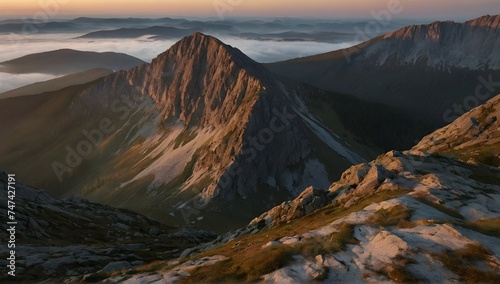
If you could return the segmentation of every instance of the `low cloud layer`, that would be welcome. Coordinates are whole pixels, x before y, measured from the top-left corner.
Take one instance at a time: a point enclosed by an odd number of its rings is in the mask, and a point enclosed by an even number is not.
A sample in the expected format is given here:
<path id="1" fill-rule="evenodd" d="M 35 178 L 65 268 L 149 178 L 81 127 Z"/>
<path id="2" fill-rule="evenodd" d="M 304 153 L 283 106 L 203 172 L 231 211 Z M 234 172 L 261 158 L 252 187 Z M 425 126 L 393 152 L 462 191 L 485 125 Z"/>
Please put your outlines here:
<path id="1" fill-rule="evenodd" d="M 38 35 L 18 36 L 0 35 L 0 48 L 2 52 L 0 55 L 0 62 L 20 57 L 29 54 L 67 48 L 85 51 L 105 52 L 109 51 L 125 53 L 139 58 L 148 62 L 161 53 L 165 51 L 174 44 L 177 40 L 151 40 L 129 39 L 75 39 L 79 34 L 58 34 L 56 35 Z M 250 40 L 233 37 L 221 37 L 220 40 L 240 49 L 251 58 L 259 62 L 272 62 L 321 53 L 352 46 L 355 42 L 349 42 L 337 44 L 331 43 L 307 42 L 287 42 Z"/>
<path id="2" fill-rule="evenodd" d="M 133 39 L 74 39 L 80 34 L 59 34 L 39 35 L 16 36 L 10 35 L 0 35 L 0 62 L 6 61 L 30 54 L 49 51 L 66 48 L 85 51 L 106 52 L 118 52 L 128 54 L 149 62 L 159 54 L 165 51 L 178 40 L 155 40 Z M 352 46 L 355 42 L 350 42 L 337 44 L 312 42 L 283 42 L 250 40 L 233 37 L 221 37 L 220 40 L 239 49 L 255 61 L 265 63 L 278 61 L 322 53 Z M 51 75 L 37 74 L 14 75 L 0 72 L 0 93 L 5 91 L 36 82 L 55 78 Z"/>
<path id="3" fill-rule="evenodd" d="M 279 61 L 318 54 L 332 51 L 349 47 L 354 45 L 354 42 L 340 43 L 336 44 L 332 43 L 306 42 L 290 42 L 247 40 L 236 38 L 222 38 L 221 40 L 226 43 L 238 48 L 239 49 L 248 56 L 258 62 L 267 63 Z"/>
<path id="4" fill-rule="evenodd" d="M 160 53 L 165 51 L 176 42 L 174 41 L 148 41 L 132 39 L 108 39 L 102 40 L 74 39 L 80 34 L 59 34 L 55 35 L 30 35 L 19 37 L 14 36 L 0 35 L 0 48 L 2 52 L 0 55 L 0 62 L 6 61 L 30 54 L 49 51 L 66 48 L 84 51 L 107 52 L 116 52 L 125 53 L 139 58 L 145 61 L 150 61 Z"/>

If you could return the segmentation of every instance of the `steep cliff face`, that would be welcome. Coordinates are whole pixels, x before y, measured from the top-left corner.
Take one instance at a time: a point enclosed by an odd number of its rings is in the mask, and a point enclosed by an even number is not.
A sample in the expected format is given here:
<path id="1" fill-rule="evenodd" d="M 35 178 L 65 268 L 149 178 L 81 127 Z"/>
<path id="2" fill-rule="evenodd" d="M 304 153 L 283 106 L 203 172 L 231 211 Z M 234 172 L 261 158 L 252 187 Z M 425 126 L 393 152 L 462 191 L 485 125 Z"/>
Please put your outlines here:
<path id="1" fill-rule="evenodd" d="M 145 82 L 139 85 L 141 92 L 150 95 L 163 114 L 163 122 L 177 120 L 193 133 L 208 130 L 214 136 L 204 142 L 204 147 L 197 149 L 197 159 L 193 168 L 194 177 L 189 184 L 194 185 L 209 176 L 214 177 L 214 182 L 204 189 L 203 196 L 207 198 L 218 196 L 227 199 L 236 196 L 247 197 L 255 188 L 259 179 L 264 180 L 278 175 L 286 169 L 304 159 L 311 153 L 312 147 L 300 123 L 292 124 L 291 120 L 297 117 L 293 105 L 287 99 L 287 90 L 264 68 L 236 49 L 226 45 L 214 38 L 197 33 L 181 41 L 159 56 L 149 65 L 145 65 L 128 74 L 127 79 L 131 82 Z"/>

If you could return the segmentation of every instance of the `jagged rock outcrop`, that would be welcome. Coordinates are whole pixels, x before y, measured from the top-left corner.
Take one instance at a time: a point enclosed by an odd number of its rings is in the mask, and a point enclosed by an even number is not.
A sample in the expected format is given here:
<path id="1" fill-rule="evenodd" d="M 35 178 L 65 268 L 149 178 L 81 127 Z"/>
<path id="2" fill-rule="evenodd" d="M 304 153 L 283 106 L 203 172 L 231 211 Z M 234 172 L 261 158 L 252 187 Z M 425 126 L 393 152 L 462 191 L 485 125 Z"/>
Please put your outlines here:
<path id="1" fill-rule="evenodd" d="M 262 227 L 264 226 L 270 226 L 304 216 L 324 207 L 332 202 L 334 196 L 328 190 L 322 189 L 316 189 L 312 187 L 309 187 L 301 193 L 298 197 L 291 201 L 283 202 L 281 205 L 277 206 L 256 218 L 250 223 L 250 226 L 255 225 Z"/>
<path id="2" fill-rule="evenodd" d="M 500 119 L 500 94 L 493 98 L 481 106 L 470 111 L 456 120 L 451 124 L 423 138 L 413 149 L 421 151 L 426 151 L 430 153 L 443 153 L 454 156 L 465 162 L 477 163 L 481 163 L 493 166 L 500 167 L 500 124 L 498 120 Z"/>

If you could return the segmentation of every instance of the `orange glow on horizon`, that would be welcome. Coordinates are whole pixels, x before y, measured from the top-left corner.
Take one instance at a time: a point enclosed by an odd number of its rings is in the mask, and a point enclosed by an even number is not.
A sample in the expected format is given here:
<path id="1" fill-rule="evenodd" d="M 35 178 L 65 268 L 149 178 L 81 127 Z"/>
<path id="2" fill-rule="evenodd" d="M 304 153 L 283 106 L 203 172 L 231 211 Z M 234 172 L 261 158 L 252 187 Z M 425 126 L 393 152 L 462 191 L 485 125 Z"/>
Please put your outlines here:
<path id="1" fill-rule="evenodd" d="M 361 17 L 370 18 L 370 11 L 379 11 L 387 8 L 388 3 L 399 2 L 405 9 L 400 17 L 423 17 L 431 15 L 449 15 L 470 17 L 487 13 L 491 14 L 500 13 L 500 0 L 465 0 L 461 1 L 451 0 L 442 0 L 438 3 L 434 0 L 422 0 L 418 1 L 402 0 L 308 0 L 300 1 L 278 0 L 190 0 L 186 1 L 168 0 L 36 0 L 0 0 L 0 16 L 5 17 L 20 15 L 28 16 L 46 11 L 53 18 L 71 16 L 146 16 L 154 17 L 159 16 L 187 16 L 218 17 L 220 11 L 224 11 L 224 16 L 232 17 L 243 16 L 272 16 L 339 17 Z"/>

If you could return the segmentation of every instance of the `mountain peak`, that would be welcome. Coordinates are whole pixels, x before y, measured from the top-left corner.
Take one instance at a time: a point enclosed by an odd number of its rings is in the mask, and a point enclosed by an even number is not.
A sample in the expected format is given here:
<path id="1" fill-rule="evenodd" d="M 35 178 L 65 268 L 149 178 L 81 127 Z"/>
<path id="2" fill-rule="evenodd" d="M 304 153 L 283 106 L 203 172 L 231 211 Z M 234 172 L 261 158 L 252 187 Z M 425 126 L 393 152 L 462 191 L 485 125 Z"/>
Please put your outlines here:
<path id="1" fill-rule="evenodd" d="M 204 34 L 200 32 L 196 32 L 189 36 L 187 36 L 185 37 L 178 42 L 179 43 L 181 43 L 185 41 L 197 43 L 201 43 L 200 44 L 207 42 L 205 43 L 214 43 L 222 46 L 226 46 L 226 45 L 216 38 L 212 36 Z"/>
<path id="2" fill-rule="evenodd" d="M 216 38 L 212 36 L 204 34 L 200 32 L 195 32 L 190 36 L 185 37 L 185 39 L 190 38 L 199 39 L 203 40 L 204 39 L 210 40 L 214 40 L 222 44 L 224 44 Z"/>
<path id="3" fill-rule="evenodd" d="M 167 116 L 173 116 L 188 124 L 197 121 L 203 123 L 214 122 L 220 117 L 223 106 L 227 103 L 226 96 L 230 96 L 231 90 L 241 85 L 246 85 L 251 77 L 256 81 L 264 81 L 267 76 L 266 69 L 245 55 L 237 49 L 225 44 L 213 37 L 197 32 L 180 40 L 166 51 L 155 58 L 151 63 L 132 71 L 128 76 L 136 86 L 140 86 L 143 92 L 149 94 L 166 112 Z"/>
<path id="4" fill-rule="evenodd" d="M 160 57 L 165 54 L 168 53 L 178 56 L 187 57 L 202 53 L 207 54 L 222 52 L 226 52 L 234 56 L 240 57 L 244 57 L 249 60 L 252 60 L 237 49 L 225 44 L 216 38 L 199 32 L 197 32 L 189 36 L 185 37 L 176 43 L 164 53 L 159 56 Z"/>
<path id="5" fill-rule="evenodd" d="M 235 68 L 240 69 L 244 69 L 246 73 L 254 77 L 264 80 L 270 78 L 269 72 L 262 66 L 247 56 L 238 49 L 224 43 L 214 37 L 197 32 L 189 36 L 185 37 L 176 43 L 165 52 L 159 55 L 151 64 L 154 68 L 164 68 L 164 64 L 171 64 L 175 62 L 176 67 L 190 65 L 190 68 L 203 70 L 213 68 L 218 69 L 222 68 L 231 69 Z"/>
<path id="6" fill-rule="evenodd" d="M 466 22 L 467 26 L 478 27 L 487 27 L 491 28 L 496 29 L 500 28 L 500 14 L 496 15 L 486 15 Z"/>

